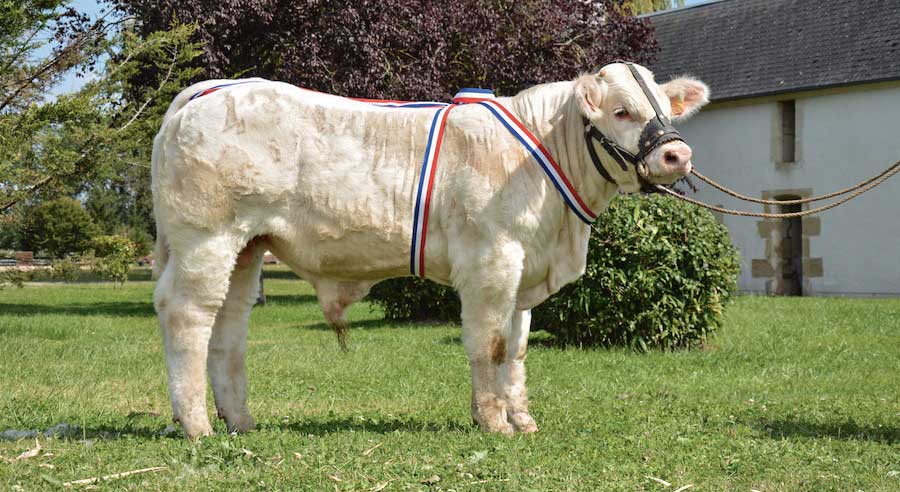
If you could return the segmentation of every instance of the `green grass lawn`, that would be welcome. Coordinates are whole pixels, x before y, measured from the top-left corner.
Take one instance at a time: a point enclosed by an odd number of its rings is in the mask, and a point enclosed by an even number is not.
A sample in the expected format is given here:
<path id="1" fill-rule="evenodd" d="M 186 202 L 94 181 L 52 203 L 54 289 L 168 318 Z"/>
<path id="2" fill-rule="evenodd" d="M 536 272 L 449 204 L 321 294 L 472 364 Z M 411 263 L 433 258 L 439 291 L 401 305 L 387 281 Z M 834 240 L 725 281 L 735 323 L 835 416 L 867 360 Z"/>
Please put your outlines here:
<path id="1" fill-rule="evenodd" d="M 49 285 L 0 290 L 0 430 L 44 430 L 63 422 L 72 427 L 59 438 L 40 438 L 40 455 L 15 461 L 16 457 L 36 445 L 34 439 L 0 441 L 0 488 L 22 490 L 54 489 L 63 482 L 162 465 L 163 472 L 121 478 L 99 486 L 104 489 L 199 490 L 473 490 L 674 491 L 691 484 L 691 491 L 900 491 L 900 300 L 800 299 L 743 297 L 730 307 L 724 330 L 703 349 L 676 353 L 636 354 L 621 350 L 556 349 L 541 333 L 534 334 L 528 360 L 532 412 L 542 430 L 535 435 L 508 437 L 483 434 L 472 426 L 469 414 L 469 375 L 457 325 L 390 325 L 365 303 L 353 307 L 350 352 L 340 353 L 333 335 L 325 326 L 309 285 L 280 276 L 266 282 L 270 305 L 253 310 L 249 347 L 250 406 L 260 429 L 245 435 L 227 435 L 217 421 L 217 435 L 192 445 L 179 434 L 161 435 L 170 422 L 161 343 L 151 301 L 152 283 Z M 669 488 L 647 476 L 670 482 Z"/>

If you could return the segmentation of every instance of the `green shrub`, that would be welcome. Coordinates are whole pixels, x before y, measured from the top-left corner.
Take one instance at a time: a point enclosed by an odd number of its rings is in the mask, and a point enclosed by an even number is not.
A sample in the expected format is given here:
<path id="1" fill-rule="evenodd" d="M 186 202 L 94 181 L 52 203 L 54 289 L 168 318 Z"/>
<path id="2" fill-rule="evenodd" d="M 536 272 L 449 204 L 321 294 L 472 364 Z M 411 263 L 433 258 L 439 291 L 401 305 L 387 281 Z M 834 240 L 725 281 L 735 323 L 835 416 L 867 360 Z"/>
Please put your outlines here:
<path id="1" fill-rule="evenodd" d="M 100 236 L 94 239 L 94 250 L 97 257 L 93 267 L 94 271 L 102 277 L 121 283 L 126 281 L 129 268 L 136 258 L 136 248 L 128 237 L 116 235 Z"/>
<path id="2" fill-rule="evenodd" d="M 152 250 L 154 241 L 153 237 L 144 229 L 136 227 L 133 227 L 127 230 L 127 236 L 135 246 L 135 257 L 140 258 L 149 255 Z"/>
<path id="3" fill-rule="evenodd" d="M 668 197 L 655 195 L 639 197 L 618 197 L 598 220 L 591 238 L 585 275 L 534 309 L 532 328 L 548 330 L 560 343 L 582 346 L 624 345 L 637 350 L 682 348 L 701 342 L 721 325 L 724 305 L 735 291 L 738 268 L 737 254 L 724 227 L 707 211 Z M 387 320 L 459 320 L 459 300 L 453 290 L 428 281 L 407 277 L 385 281 L 375 286 L 368 298 L 383 309 Z"/>
<path id="4" fill-rule="evenodd" d="M 383 309 L 385 319 L 390 320 L 417 321 L 459 321 L 461 307 L 459 299 L 455 291 L 451 288 L 430 281 L 412 277 L 402 277 L 385 280 L 375 285 L 371 290 L 367 299 Z"/>
<path id="5" fill-rule="evenodd" d="M 6 268 L 4 269 L 0 269 L 0 290 L 12 286 L 22 288 L 25 282 L 31 281 L 33 276 L 32 272 L 27 270 L 16 268 Z"/>
<path id="6" fill-rule="evenodd" d="M 70 283 L 78 280 L 80 269 L 78 261 L 71 257 L 66 257 L 66 258 L 54 261 L 52 264 L 50 272 L 50 277 L 56 280 L 59 280 Z"/>
<path id="7" fill-rule="evenodd" d="M 739 268 L 736 250 L 732 245 L 726 229 L 708 211 L 666 196 L 654 195 L 641 197 L 618 197 L 597 222 L 591 239 L 585 275 L 534 310 L 532 328 L 549 330 L 562 343 L 578 345 L 623 345 L 642 351 L 650 348 L 673 349 L 691 346 L 701 342 L 721 325 L 724 305 L 736 290 L 736 280 Z"/>

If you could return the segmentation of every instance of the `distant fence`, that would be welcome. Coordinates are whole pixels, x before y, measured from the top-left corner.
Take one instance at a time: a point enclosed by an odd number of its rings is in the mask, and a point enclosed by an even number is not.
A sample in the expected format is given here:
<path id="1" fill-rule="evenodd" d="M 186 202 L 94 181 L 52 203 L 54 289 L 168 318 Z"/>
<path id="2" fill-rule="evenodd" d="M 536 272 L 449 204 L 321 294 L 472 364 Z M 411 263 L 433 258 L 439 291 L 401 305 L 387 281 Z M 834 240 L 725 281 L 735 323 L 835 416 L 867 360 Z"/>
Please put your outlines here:
<path id="1" fill-rule="evenodd" d="M 50 267 L 52 264 L 52 259 L 48 258 L 35 258 L 33 251 L 24 251 L 2 250 L 0 253 L 0 268 L 21 268 L 44 267 Z"/>
<path id="2" fill-rule="evenodd" d="M 52 262 L 49 258 L 35 258 L 28 260 L 7 259 L 0 259 L 0 267 L 8 268 L 31 267 L 50 267 Z"/>

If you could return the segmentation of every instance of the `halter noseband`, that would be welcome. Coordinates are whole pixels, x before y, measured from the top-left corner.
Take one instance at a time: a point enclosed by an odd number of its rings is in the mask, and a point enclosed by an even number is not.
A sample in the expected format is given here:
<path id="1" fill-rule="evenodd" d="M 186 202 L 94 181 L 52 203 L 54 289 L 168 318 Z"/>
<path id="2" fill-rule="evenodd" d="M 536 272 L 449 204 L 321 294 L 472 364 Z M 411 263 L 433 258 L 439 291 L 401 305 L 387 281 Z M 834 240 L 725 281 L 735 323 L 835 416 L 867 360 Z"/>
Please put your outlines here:
<path id="1" fill-rule="evenodd" d="M 606 136 L 585 117 L 582 118 L 585 125 L 585 131 L 584 135 L 590 157 L 595 167 L 602 177 L 613 184 L 618 184 L 605 168 L 602 163 L 593 144 L 594 139 L 617 162 L 623 171 L 628 172 L 628 162 L 636 167 L 636 173 L 641 186 L 641 191 L 648 192 L 656 191 L 653 185 L 645 177 L 639 166 L 647 167 L 645 159 L 649 153 L 658 147 L 672 141 L 684 141 L 683 137 L 671 124 L 670 120 L 665 117 L 656 99 L 633 63 L 629 62 L 620 62 L 627 66 L 654 110 L 655 116 L 644 126 L 638 144 L 639 150 L 637 154 L 633 154 Z"/>

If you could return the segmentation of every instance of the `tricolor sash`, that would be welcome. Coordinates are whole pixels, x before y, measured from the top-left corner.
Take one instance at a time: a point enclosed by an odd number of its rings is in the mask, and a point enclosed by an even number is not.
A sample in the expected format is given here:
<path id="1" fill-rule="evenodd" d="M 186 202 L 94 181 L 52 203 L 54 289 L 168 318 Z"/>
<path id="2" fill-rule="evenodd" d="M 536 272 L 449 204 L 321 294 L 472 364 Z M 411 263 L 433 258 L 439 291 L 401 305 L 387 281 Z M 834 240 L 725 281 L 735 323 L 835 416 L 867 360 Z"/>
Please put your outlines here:
<path id="1" fill-rule="evenodd" d="M 458 92 L 451 103 L 438 109 L 435 113 L 431 123 L 417 189 L 413 218 L 412 240 L 410 256 L 410 270 L 412 275 L 425 278 L 425 250 L 428 220 L 436 167 L 439 156 L 442 138 L 449 113 L 456 105 L 472 103 L 478 104 L 488 109 L 501 123 L 529 152 L 541 167 L 573 213 L 581 220 L 589 224 L 596 220 L 597 216 L 581 198 L 556 161 L 536 137 L 506 108 L 495 99 L 492 91 L 485 89 L 473 89 L 467 88 Z"/>

